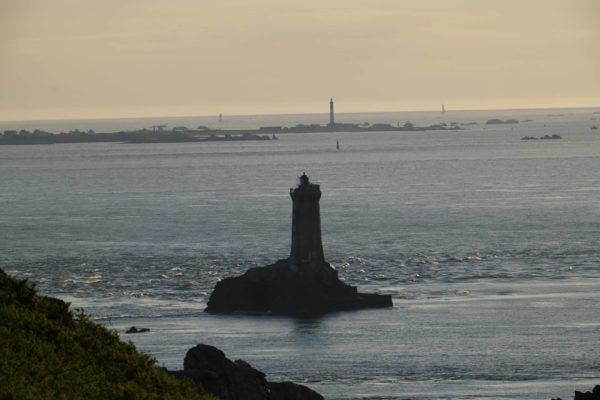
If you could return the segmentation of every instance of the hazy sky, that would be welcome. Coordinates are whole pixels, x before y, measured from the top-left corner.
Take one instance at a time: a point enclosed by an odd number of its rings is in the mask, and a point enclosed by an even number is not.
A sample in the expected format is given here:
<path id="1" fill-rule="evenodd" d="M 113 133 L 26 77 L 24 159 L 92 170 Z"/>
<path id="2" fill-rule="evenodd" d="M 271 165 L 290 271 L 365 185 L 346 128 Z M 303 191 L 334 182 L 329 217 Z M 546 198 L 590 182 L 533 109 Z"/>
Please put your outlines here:
<path id="1" fill-rule="evenodd" d="M 600 0 L 142 0 L 0 0 L 0 120 L 25 119 L 144 116 L 326 112 L 329 97 L 335 98 L 337 112 L 427 110 L 438 109 L 443 102 L 450 109 L 600 106 Z"/>

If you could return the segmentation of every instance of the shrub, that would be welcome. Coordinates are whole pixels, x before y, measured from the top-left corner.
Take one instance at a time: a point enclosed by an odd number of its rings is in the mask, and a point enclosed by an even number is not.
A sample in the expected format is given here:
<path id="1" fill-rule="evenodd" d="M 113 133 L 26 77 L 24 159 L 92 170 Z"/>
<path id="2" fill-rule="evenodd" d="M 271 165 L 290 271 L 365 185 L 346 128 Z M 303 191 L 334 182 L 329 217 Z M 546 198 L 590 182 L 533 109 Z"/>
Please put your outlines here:
<path id="1" fill-rule="evenodd" d="M 0 268 L 0 399 L 174 399 L 215 399 L 200 388 L 186 381 L 178 380 L 159 367 L 153 358 L 137 351 L 132 343 L 120 341 L 117 333 L 93 322 L 82 312 L 75 315 L 69 308 L 69 304 L 57 299 L 38 295 L 34 287 L 25 280 L 17 280 L 7 275 Z"/>

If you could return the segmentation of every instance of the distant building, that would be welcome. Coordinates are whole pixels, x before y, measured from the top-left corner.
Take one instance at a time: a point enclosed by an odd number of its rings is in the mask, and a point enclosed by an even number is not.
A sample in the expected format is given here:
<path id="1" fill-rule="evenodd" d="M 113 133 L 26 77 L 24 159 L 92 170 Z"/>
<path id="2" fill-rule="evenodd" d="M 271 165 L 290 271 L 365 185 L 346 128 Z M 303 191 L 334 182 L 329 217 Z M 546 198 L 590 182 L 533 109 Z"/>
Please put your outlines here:
<path id="1" fill-rule="evenodd" d="M 330 120 L 328 126 L 331 127 L 335 127 L 334 114 L 334 103 L 332 97 L 330 100 Z"/>

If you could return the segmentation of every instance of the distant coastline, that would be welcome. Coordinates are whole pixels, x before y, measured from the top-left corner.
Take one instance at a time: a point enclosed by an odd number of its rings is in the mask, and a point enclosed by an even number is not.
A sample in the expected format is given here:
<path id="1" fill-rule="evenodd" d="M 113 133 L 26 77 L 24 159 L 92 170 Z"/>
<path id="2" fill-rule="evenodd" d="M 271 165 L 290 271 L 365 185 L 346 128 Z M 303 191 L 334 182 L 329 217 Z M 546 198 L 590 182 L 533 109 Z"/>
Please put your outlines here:
<path id="1" fill-rule="evenodd" d="M 326 126 L 317 123 L 309 124 L 300 124 L 290 127 L 277 125 L 271 126 L 262 126 L 257 129 L 215 129 L 202 125 L 194 129 L 183 126 L 179 126 L 166 130 L 167 125 L 153 125 L 150 129 L 97 133 L 93 130 L 83 131 L 77 129 L 57 134 L 38 129 L 31 132 L 27 130 L 5 130 L 0 137 L 0 145 L 54 144 L 64 143 L 105 142 L 138 143 L 169 143 L 192 142 L 233 141 L 262 140 L 277 140 L 276 134 L 297 133 L 342 132 L 401 131 L 448 130 L 457 130 L 461 128 L 455 122 L 448 125 L 444 122 L 422 127 L 418 127 L 408 121 L 402 125 L 398 122 L 396 126 L 388 123 L 335 123 L 334 101 L 330 98 L 329 107 L 329 122 Z M 223 121 L 220 113 L 219 122 Z"/>
<path id="2" fill-rule="evenodd" d="M 588 116 L 593 127 L 600 114 L 597 107 L 583 107 L 581 108 L 552 108 L 501 110 L 451 110 L 442 115 L 439 111 L 342 113 L 342 118 L 346 122 L 330 124 L 322 124 L 324 113 L 300 114 L 268 114 L 263 119 L 259 116 L 229 115 L 218 121 L 215 117 L 200 116 L 80 119 L 62 119 L 17 121 L 0 121 L 0 145 L 102 142 L 141 143 L 196 142 L 206 141 L 261 140 L 271 139 L 273 134 L 300 133 L 393 131 L 456 130 L 471 125 L 494 126 L 494 120 L 505 122 L 509 121 L 528 122 L 545 120 L 549 118 L 554 120 L 569 119 L 574 115 Z M 397 121 L 418 121 L 418 127 L 409 122 L 403 124 Z M 364 121 L 374 120 L 382 122 L 370 124 Z M 468 122 L 450 122 L 463 120 Z M 290 121 L 297 121 L 293 126 Z M 507 125 L 515 126 L 514 122 Z"/>
<path id="3" fill-rule="evenodd" d="M 455 123 L 448 124 L 442 123 L 419 127 L 407 122 L 402 125 L 396 125 L 381 123 L 372 124 L 368 123 L 357 124 L 349 123 L 338 123 L 326 125 L 314 124 L 298 124 L 292 127 L 278 126 L 264 126 L 257 129 L 214 129 L 204 126 L 200 126 L 194 129 L 181 126 L 167 130 L 162 126 L 155 126 L 149 129 L 113 132 L 96 132 L 91 129 L 87 131 L 74 130 L 57 134 L 39 129 L 33 131 L 23 130 L 5 130 L 0 136 L 0 145 L 21 145 L 75 143 L 110 142 L 131 143 L 167 143 L 258 140 L 277 140 L 276 134 L 332 132 L 365 132 L 400 131 L 455 130 L 462 129 Z"/>

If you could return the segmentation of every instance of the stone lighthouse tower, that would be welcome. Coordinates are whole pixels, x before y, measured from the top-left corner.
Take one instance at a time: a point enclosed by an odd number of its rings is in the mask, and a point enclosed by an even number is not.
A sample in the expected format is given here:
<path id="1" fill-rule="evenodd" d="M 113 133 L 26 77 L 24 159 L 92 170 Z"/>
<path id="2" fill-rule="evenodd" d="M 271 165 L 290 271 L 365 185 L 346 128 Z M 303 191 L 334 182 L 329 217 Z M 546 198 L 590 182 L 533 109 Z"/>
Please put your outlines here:
<path id="1" fill-rule="evenodd" d="M 325 263 L 321 235 L 320 212 L 319 201 L 321 196 L 320 185 L 309 183 L 309 179 L 304 173 L 300 178 L 300 184 L 295 188 L 290 189 L 290 195 L 293 201 L 292 228 L 292 238 L 290 258 L 291 265 L 293 269 L 303 270 L 312 267 L 317 267 Z"/>
<path id="2" fill-rule="evenodd" d="M 393 306 L 391 295 L 382 295 L 371 293 L 359 293 L 356 287 L 348 285 L 339 279 L 337 271 L 324 260 L 321 236 L 319 200 L 321 196 L 320 185 L 309 183 L 309 178 L 303 174 L 297 187 L 290 189 L 290 194 L 293 202 L 292 241 L 290 257 L 266 266 L 249 268 L 242 276 L 228 277 L 218 282 L 208 301 L 205 311 L 214 313 L 257 312 L 284 315 L 313 315 L 336 311 Z"/>

